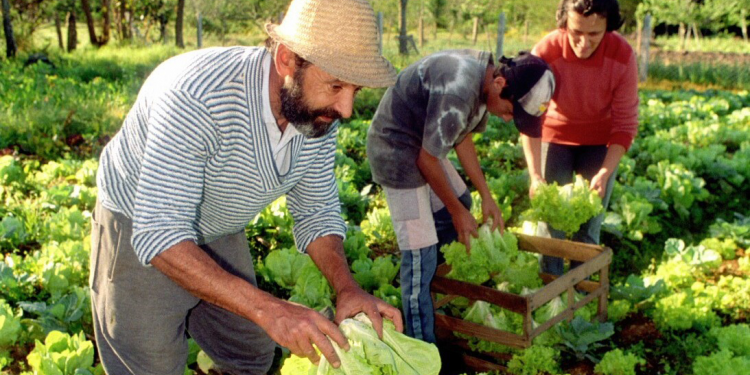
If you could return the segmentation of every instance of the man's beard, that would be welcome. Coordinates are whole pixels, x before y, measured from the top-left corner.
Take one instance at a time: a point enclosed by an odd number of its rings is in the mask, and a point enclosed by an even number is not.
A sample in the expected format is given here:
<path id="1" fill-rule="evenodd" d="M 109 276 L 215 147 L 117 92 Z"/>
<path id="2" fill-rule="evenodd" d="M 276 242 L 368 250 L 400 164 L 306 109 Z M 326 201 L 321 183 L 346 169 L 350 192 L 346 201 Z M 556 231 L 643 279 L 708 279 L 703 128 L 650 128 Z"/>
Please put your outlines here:
<path id="1" fill-rule="evenodd" d="M 336 120 L 342 117 L 339 112 L 331 108 L 312 109 L 307 104 L 303 92 L 303 80 L 304 68 L 295 70 L 291 87 L 282 86 L 280 91 L 281 103 L 281 113 L 284 118 L 297 129 L 298 132 L 309 138 L 317 138 L 325 135 Z M 331 119 L 331 123 L 318 120 L 318 117 L 327 117 Z"/>

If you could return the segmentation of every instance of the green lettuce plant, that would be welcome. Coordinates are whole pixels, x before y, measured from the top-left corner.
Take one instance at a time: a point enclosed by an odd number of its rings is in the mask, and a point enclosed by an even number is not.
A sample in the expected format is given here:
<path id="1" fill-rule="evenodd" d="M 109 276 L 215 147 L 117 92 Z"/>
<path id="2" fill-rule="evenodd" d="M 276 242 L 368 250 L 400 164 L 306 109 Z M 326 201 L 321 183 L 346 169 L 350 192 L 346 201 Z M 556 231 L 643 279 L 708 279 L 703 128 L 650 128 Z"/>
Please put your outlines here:
<path id="1" fill-rule="evenodd" d="M 646 364 L 645 360 L 631 353 L 626 353 L 619 349 L 615 349 L 606 353 L 605 353 L 602 359 L 595 367 L 595 373 L 603 375 L 636 375 L 636 366 Z"/>
<path id="2" fill-rule="evenodd" d="M 586 222 L 603 211 L 601 199 L 597 193 L 589 188 L 588 182 L 577 174 L 574 182 L 561 186 L 554 182 L 550 184 L 543 184 L 539 186 L 531 200 L 531 208 L 522 214 L 525 220 L 546 222 L 554 228 L 563 231 L 569 238 Z"/>
<path id="3" fill-rule="evenodd" d="M 510 268 L 512 258 L 519 253 L 516 236 L 508 231 L 501 235 L 499 229 L 491 232 L 489 224 L 483 224 L 478 231 L 478 238 L 470 237 L 471 251 L 467 252 L 466 247 L 460 242 L 456 241 L 441 248 L 447 264 L 451 266 L 451 270 L 446 277 L 475 284 L 482 284 Z"/>
<path id="4" fill-rule="evenodd" d="M 336 343 L 332 342 L 338 356 L 341 361 L 341 366 L 337 369 L 332 367 L 325 357 L 321 357 L 318 367 L 313 365 L 307 360 L 293 357 L 285 362 L 281 371 L 282 375 L 290 374 L 331 375 L 437 375 L 441 367 L 441 360 L 436 346 L 407 336 L 395 330 L 393 323 L 386 319 L 384 323 L 382 341 L 378 336 L 369 319 L 363 312 L 353 318 L 345 319 L 339 326 L 349 343 L 350 351 L 344 351 Z"/>
<path id="5" fill-rule="evenodd" d="M 393 280 L 399 271 L 399 263 L 393 260 L 391 255 L 377 257 L 375 260 L 368 258 L 361 258 L 354 261 L 351 266 L 354 278 L 360 285 L 365 290 L 371 293 L 382 285 L 386 285 L 391 284 Z"/>
<path id="6" fill-rule="evenodd" d="M 27 357 L 27 361 L 36 374 L 63 375 L 93 375 L 94 348 L 92 342 L 86 339 L 83 332 L 72 335 L 58 331 L 52 331 L 46 336 L 44 343 L 37 340 L 34 348 Z"/>
<path id="7" fill-rule="evenodd" d="M 11 348 L 18 340 L 22 331 L 21 320 L 22 311 L 20 309 L 16 311 L 4 300 L 0 299 L 0 371 L 4 367 L 11 363 L 12 359 L 9 352 Z"/>
<path id="8" fill-rule="evenodd" d="M 747 369 L 750 368 L 750 356 L 734 356 L 730 350 L 723 349 L 708 356 L 700 356 L 696 358 L 693 364 L 693 371 L 694 375 L 743 375 L 747 374 Z"/>
<path id="9" fill-rule="evenodd" d="M 565 323 L 555 326 L 562 339 L 561 349 L 573 353 L 577 359 L 581 360 L 587 358 L 595 362 L 597 361 L 591 354 L 594 350 L 603 346 L 601 342 L 614 334 L 614 326 L 611 322 L 601 323 L 595 323 L 589 322 L 577 315 L 570 323 Z"/>
<path id="10" fill-rule="evenodd" d="M 554 348 L 536 345 L 534 345 L 513 356 L 508 363 L 508 369 L 511 374 L 520 375 L 532 375 L 543 374 L 554 375 L 561 374 L 559 364 L 560 352 Z"/>

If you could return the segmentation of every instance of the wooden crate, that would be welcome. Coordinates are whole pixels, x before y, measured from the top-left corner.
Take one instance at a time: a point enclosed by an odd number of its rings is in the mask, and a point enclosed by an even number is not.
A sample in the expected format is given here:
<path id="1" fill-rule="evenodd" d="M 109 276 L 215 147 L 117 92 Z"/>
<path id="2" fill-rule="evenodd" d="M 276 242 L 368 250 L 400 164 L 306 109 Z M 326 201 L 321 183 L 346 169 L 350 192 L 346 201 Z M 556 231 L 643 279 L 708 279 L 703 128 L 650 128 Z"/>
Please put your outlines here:
<path id="1" fill-rule="evenodd" d="M 520 250 L 558 257 L 584 263 L 559 277 L 543 273 L 539 274 L 546 285 L 534 293 L 526 296 L 499 291 L 492 288 L 445 278 L 451 267 L 445 264 L 439 266 L 431 285 L 434 299 L 437 293 L 443 295 L 439 300 L 435 300 L 435 310 L 441 307 L 458 297 L 465 297 L 472 301 L 482 300 L 519 314 L 523 315 L 523 334 L 496 329 L 449 316 L 436 312 L 435 318 L 436 330 L 439 340 L 444 344 L 454 345 L 463 352 L 463 359 L 467 367 L 477 371 L 505 370 L 504 366 L 498 364 L 496 359 L 508 359 L 508 355 L 485 353 L 471 353 L 466 340 L 460 339 L 450 332 L 455 332 L 517 348 L 526 348 L 532 345 L 532 340 L 543 332 L 564 319 L 571 320 L 575 311 L 596 299 L 598 300 L 597 318 L 603 322 L 607 320 L 607 301 L 609 290 L 609 280 L 608 273 L 613 253 L 610 248 L 570 241 L 516 234 Z M 532 326 L 532 313 L 562 293 L 567 293 L 567 309 L 534 329 Z M 586 296 L 577 302 L 574 299 L 574 288 L 587 292 Z M 599 272 L 599 282 L 588 281 L 587 278 Z"/>

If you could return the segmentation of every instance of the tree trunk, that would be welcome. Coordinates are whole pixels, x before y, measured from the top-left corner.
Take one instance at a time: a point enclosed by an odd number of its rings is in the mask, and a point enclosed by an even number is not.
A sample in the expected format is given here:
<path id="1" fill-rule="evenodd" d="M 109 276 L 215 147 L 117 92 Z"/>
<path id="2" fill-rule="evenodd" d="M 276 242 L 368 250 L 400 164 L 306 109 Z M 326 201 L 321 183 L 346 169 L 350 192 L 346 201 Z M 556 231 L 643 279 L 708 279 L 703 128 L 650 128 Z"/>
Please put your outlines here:
<path id="1" fill-rule="evenodd" d="M 89 0 L 81 0 L 81 4 L 83 9 L 86 20 L 89 36 L 90 43 L 94 46 L 99 47 L 99 41 L 96 35 L 96 31 L 94 21 L 89 2 Z"/>
<path id="2" fill-rule="evenodd" d="M 17 51 L 17 47 L 13 31 L 10 12 L 10 0 L 2 0 L 3 26 L 5 36 L 6 46 L 6 57 L 11 58 L 15 57 Z"/>
<path id="3" fill-rule="evenodd" d="M 679 52 L 683 52 L 685 50 L 688 37 L 689 37 L 689 30 L 686 28 L 684 23 L 680 23 L 679 26 L 678 30 L 678 34 L 680 41 L 680 45 Z"/>
<path id="4" fill-rule="evenodd" d="M 120 41 L 125 39 L 123 27 L 123 22 L 125 15 L 125 10 L 123 7 L 124 1 L 121 1 L 120 4 L 121 6 L 119 8 L 115 8 L 114 14 L 115 22 L 115 33 Z"/>
<path id="5" fill-rule="evenodd" d="M 692 24 L 693 35 L 695 39 L 696 45 L 697 48 L 700 49 L 700 37 L 701 39 L 700 31 L 697 27 L 695 23 Z"/>
<path id="6" fill-rule="evenodd" d="M 74 9 L 71 9 L 70 13 L 68 13 L 68 35 L 67 52 L 71 52 L 76 49 L 77 45 L 77 31 L 76 18 L 75 14 Z"/>
<path id="7" fill-rule="evenodd" d="M 472 39 L 473 45 L 476 45 L 478 33 L 479 21 L 479 17 L 474 17 L 473 22 Z"/>
<path id="8" fill-rule="evenodd" d="M 402 56 L 408 54 L 407 35 L 407 19 L 406 17 L 408 0 L 399 0 L 400 19 L 399 26 L 399 52 Z"/>
<path id="9" fill-rule="evenodd" d="M 748 42 L 748 36 L 746 20 L 746 11 L 745 9 L 741 9 L 740 14 L 740 25 L 743 37 L 744 42 Z"/>
<path id="10" fill-rule="evenodd" d="M 59 12 L 55 11 L 54 18 L 55 28 L 57 36 L 59 48 L 64 51 L 65 49 L 63 41 L 62 28 L 61 23 L 60 16 Z"/>
<path id="11" fill-rule="evenodd" d="M 111 31 L 111 13 L 112 15 L 111 6 L 111 0 L 102 0 L 103 23 L 102 30 L 102 35 L 99 41 L 99 46 L 106 45 L 110 39 Z"/>
<path id="12" fill-rule="evenodd" d="M 185 0 L 178 0 L 176 19 L 175 26 L 175 36 L 176 46 L 180 48 L 185 48 L 183 37 L 183 28 L 184 12 Z"/>
<path id="13" fill-rule="evenodd" d="M 168 24 L 168 18 L 163 14 L 158 17 L 159 22 L 160 32 L 160 36 L 163 44 L 167 44 L 168 42 L 168 32 L 167 28 Z"/>
<path id="14" fill-rule="evenodd" d="M 125 7 L 124 3 L 126 3 L 131 4 L 127 8 L 127 31 L 128 39 L 132 39 L 135 35 L 134 29 L 136 28 L 134 18 L 135 18 L 133 10 L 134 9 L 133 5 L 132 5 L 129 0 L 122 0 L 123 4 Z"/>

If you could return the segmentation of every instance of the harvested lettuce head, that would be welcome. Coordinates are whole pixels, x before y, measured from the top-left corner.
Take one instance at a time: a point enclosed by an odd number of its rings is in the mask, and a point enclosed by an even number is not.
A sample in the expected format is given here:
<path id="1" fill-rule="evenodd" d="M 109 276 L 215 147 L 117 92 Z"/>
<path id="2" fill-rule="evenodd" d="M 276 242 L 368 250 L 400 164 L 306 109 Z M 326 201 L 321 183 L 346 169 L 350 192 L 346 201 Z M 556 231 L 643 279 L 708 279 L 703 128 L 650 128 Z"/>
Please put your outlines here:
<path id="1" fill-rule="evenodd" d="M 364 313 L 360 313 L 356 317 L 344 320 L 340 325 L 341 330 L 347 338 L 350 345 L 350 351 L 345 351 L 332 341 L 334 347 L 341 361 L 341 366 L 337 369 L 330 365 L 324 356 L 317 367 L 305 359 L 294 356 L 286 360 L 281 374 L 339 375 L 437 375 L 441 367 L 440 357 L 436 346 L 407 336 L 397 331 L 391 321 L 384 320 L 383 340 L 379 339 L 369 319 Z"/>
<path id="2" fill-rule="evenodd" d="M 574 182 L 559 187 L 556 182 L 540 185 L 530 202 L 532 207 L 521 215 L 526 220 L 546 222 L 554 228 L 565 232 L 568 238 L 578 231 L 581 225 L 603 211 L 601 199 L 597 193 L 589 188 L 589 183 L 578 174 Z"/>

